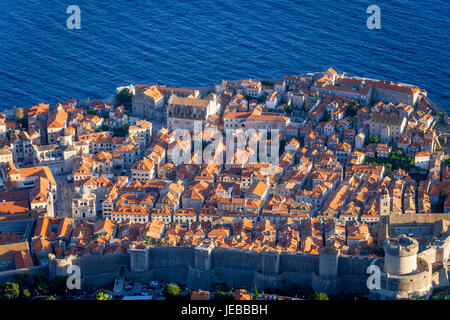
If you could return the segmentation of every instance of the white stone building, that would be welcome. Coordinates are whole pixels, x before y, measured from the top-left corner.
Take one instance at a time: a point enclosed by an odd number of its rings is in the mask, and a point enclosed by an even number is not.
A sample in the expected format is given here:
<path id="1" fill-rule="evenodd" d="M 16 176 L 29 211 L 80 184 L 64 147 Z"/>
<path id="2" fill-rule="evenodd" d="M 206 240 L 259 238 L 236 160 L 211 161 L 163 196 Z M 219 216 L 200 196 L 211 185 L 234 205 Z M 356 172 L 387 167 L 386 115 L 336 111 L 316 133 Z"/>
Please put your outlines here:
<path id="1" fill-rule="evenodd" d="M 72 218 L 77 221 L 86 221 L 84 220 L 92 221 L 96 221 L 96 195 L 87 188 L 82 186 L 79 193 L 75 193 L 75 194 L 72 200 Z"/>
<path id="2" fill-rule="evenodd" d="M 189 97 L 185 98 L 173 96 L 168 100 L 167 115 L 167 126 L 169 130 L 182 129 L 186 129 L 192 131 L 195 129 L 195 122 L 198 122 L 203 129 L 209 116 L 216 113 L 217 109 L 217 101 L 207 99 L 191 98 Z"/>

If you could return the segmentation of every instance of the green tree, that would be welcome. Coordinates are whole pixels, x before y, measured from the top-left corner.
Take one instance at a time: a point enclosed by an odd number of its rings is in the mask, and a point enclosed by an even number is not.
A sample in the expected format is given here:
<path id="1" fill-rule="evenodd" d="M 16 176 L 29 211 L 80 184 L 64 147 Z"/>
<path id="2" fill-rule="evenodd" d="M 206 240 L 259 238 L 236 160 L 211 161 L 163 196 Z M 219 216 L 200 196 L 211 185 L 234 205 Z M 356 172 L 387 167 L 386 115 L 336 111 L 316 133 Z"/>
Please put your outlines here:
<path id="1" fill-rule="evenodd" d="M 226 292 L 230 291 L 230 289 L 226 283 L 222 282 L 223 283 L 215 283 L 213 287 L 214 291 L 221 291 Z"/>
<path id="2" fill-rule="evenodd" d="M 287 114 L 291 114 L 293 111 L 292 105 L 291 107 L 289 104 L 286 104 L 284 108 L 284 112 Z"/>
<path id="3" fill-rule="evenodd" d="M 24 116 L 24 112 L 23 108 L 19 107 L 15 109 L 15 112 L 16 122 L 20 124 L 21 128 L 28 128 L 28 121 Z"/>
<path id="4" fill-rule="evenodd" d="M 133 93 L 127 88 L 123 88 L 115 97 L 115 102 L 116 106 L 124 105 L 125 109 L 129 109 L 131 108 Z"/>
<path id="5" fill-rule="evenodd" d="M 167 284 L 163 291 L 163 296 L 167 298 L 168 299 L 172 299 L 180 296 L 181 292 L 181 290 L 177 285 L 171 284 Z"/>
<path id="6" fill-rule="evenodd" d="M 125 137 L 127 136 L 129 132 L 129 128 L 130 124 L 128 123 L 123 126 L 118 128 L 114 128 L 113 131 L 113 135 L 116 137 Z"/>
<path id="7" fill-rule="evenodd" d="M 416 297 L 412 297 L 408 299 L 411 300 L 415 300 L 413 301 L 418 300 L 424 300 L 426 299 Z"/>
<path id="8" fill-rule="evenodd" d="M 444 161 L 444 165 L 446 166 L 450 166 L 450 157 L 448 158 Z"/>
<path id="9" fill-rule="evenodd" d="M 380 141 L 378 137 L 376 136 L 369 136 L 368 141 L 368 143 L 380 143 Z"/>
<path id="10" fill-rule="evenodd" d="M 106 125 L 102 125 L 95 131 L 99 132 L 106 131 L 110 131 L 110 127 Z"/>
<path id="11" fill-rule="evenodd" d="M 440 192 L 438 200 L 436 207 L 437 212 L 443 212 L 444 210 L 445 199 L 446 199 L 448 191 L 447 188 L 443 188 Z"/>
<path id="12" fill-rule="evenodd" d="M 234 294 L 229 292 L 217 291 L 215 295 L 213 296 L 213 300 L 235 300 L 235 296 Z"/>
<path id="13" fill-rule="evenodd" d="M 29 299 L 31 297 L 31 293 L 29 289 L 25 289 L 22 291 L 22 295 L 25 299 Z"/>
<path id="14" fill-rule="evenodd" d="M 356 101 L 352 101 L 347 108 L 346 112 L 347 114 L 347 116 L 355 116 L 357 111 L 358 111 L 359 107 L 359 103 Z"/>
<path id="15" fill-rule="evenodd" d="M 21 288 L 27 285 L 29 276 L 28 274 L 20 273 L 21 274 L 16 274 L 14 277 Z"/>
<path id="16" fill-rule="evenodd" d="M 50 291 L 55 294 L 59 295 L 63 295 L 67 294 L 67 289 L 68 291 L 67 284 L 67 276 L 58 276 L 54 278 L 50 285 Z"/>
<path id="17" fill-rule="evenodd" d="M 48 297 L 44 300 L 56 300 L 56 297 L 52 295 Z"/>
<path id="18" fill-rule="evenodd" d="M 391 152 L 390 155 L 388 162 L 392 165 L 393 169 L 396 170 L 400 168 L 407 170 L 413 166 L 414 166 L 415 160 L 413 157 L 410 157 L 406 155 L 399 149 L 398 149 Z"/>
<path id="19" fill-rule="evenodd" d="M 35 294 L 40 296 L 44 295 L 48 295 L 50 291 L 50 281 L 47 276 L 38 274 L 34 276 L 33 281 L 33 287 Z"/>
<path id="20" fill-rule="evenodd" d="M 15 110 L 15 115 L 17 120 L 23 119 L 24 115 L 24 111 L 23 108 L 19 107 Z"/>
<path id="21" fill-rule="evenodd" d="M 305 101 L 303 107 L 305 112 L 308 112 L 308 103 L 309 102 Z"/>
<path id="22" fill-rule="evenodd" d="M 106 293 L 102 291 L 100 291 L 96 293 L 96 300 L 111 300 L 112 298 L 111 296 Z"/>
<path id="23" fill-rule="evenodd" d="M 6 299 L 11 300 L 16 299 L 18 298 L 20 293 L 19 286 L 17 283 L 11 282 L 6 282 L 5 287 L 4 287 L 2 296 Z"/>
<path id="24" fill-rule="evenodd" d="M 262 103 L 266 101 L 267 97 L 267 95 L 263 94 L 265 95 L 262 95 L 257 99 L 258 103 Z"/>
<path id="25" fill-rule="evenodd" d="M 320 292 L 322 293 L 314 293 L 312 297 L 313 300 L 329 300 L 329 298 L 327 294 Z"/>
<path id="26" fill-rule="evenodd" d="M 254 291 L 253 300 L 258 300 L 258 291 L 256 285 L 254 287 Z"/>

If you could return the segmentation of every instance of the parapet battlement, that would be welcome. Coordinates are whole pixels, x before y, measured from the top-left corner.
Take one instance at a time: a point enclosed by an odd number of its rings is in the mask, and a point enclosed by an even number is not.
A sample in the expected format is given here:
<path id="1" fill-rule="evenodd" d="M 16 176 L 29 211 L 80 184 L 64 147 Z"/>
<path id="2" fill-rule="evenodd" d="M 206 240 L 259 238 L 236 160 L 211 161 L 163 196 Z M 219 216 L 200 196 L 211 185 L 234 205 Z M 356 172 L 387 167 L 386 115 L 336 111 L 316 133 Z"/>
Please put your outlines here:
<path id="1" fill-rule="evenodd" d="M 417 240 L 406 236 L 407 235 L 402 234 L 396 239 L 386 239 L 384 243 L 384 249 L 386 253 L 392 256 L 396 256 L 405 257 L 416 255 L 418 253 L 419 247 Z"/>

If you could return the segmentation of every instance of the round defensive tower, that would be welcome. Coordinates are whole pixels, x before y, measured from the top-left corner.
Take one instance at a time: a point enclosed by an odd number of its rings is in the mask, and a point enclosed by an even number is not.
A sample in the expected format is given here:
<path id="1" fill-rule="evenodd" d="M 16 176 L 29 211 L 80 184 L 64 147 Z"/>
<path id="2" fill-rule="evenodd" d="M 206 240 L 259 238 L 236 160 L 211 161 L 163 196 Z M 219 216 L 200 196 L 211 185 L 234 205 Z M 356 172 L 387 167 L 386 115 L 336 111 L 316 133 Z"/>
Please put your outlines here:
<path id="1" fill-rule="evenodd" d="M 417 255 L 419 248 L 418 241 L 403 234 L 396 239 L 386 239 L 384 243 L 385 259 L 384 267 L 384 271 L 389 274 L 398 275 L 404 275 L 413 273 L 417 271 Z"/>

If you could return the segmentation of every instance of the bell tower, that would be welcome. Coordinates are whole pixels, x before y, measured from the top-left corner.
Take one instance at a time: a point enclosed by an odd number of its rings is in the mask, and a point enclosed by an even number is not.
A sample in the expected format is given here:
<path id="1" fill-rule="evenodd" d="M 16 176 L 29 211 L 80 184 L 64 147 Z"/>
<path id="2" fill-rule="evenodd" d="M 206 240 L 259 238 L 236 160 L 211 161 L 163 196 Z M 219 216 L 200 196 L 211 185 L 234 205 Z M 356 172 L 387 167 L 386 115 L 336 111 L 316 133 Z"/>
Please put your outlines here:
<path id="1" fill-rule="evenodd" d="M 380 208 L 380 216 L 390 215 L 391 211 L 391 207 L 390 205 L 391 201 L 389 193 L 387 189 L 385 188 L 384 188 L 381 193 L 379 206 Z"/>

